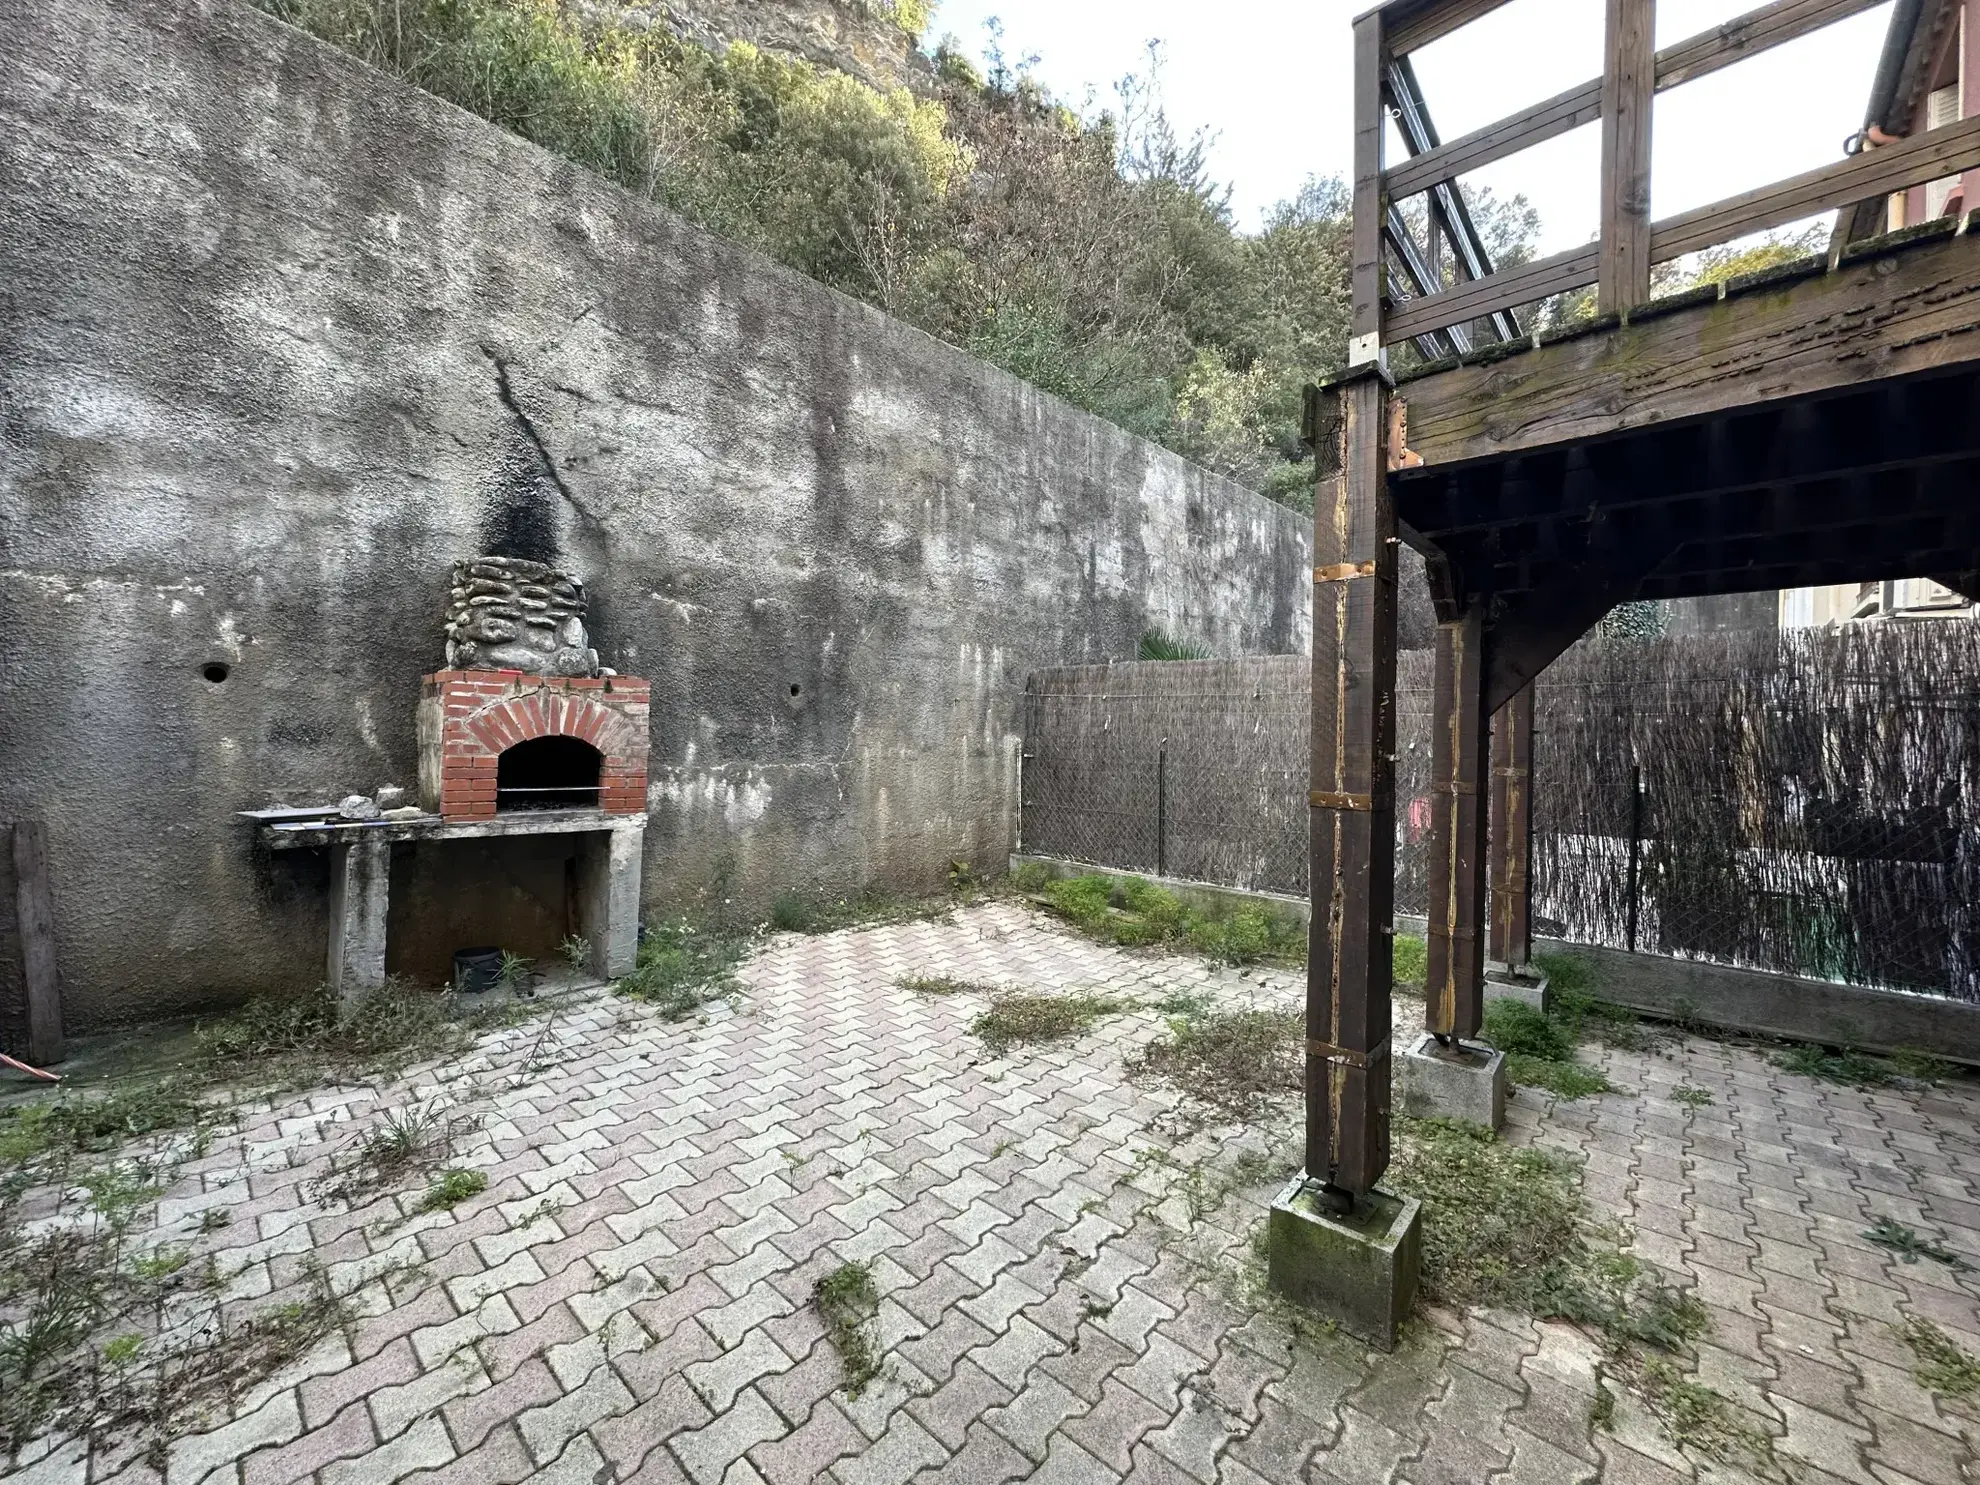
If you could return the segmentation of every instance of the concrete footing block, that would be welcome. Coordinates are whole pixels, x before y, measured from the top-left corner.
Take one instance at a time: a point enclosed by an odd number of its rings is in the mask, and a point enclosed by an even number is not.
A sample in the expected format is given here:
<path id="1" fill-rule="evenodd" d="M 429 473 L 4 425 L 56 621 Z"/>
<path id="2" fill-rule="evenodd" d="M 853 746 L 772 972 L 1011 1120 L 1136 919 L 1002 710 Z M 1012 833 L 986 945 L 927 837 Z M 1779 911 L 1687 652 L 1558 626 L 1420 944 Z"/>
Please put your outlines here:
<path id="1" fill-rule="evenodd" d="M 1500 999 L 1515 1000 L 1542 1014 L 1547 1014 L 1551 1008 L 1549 977 L 1538 970 L 1529 968 L 1516 972 L 1502 966 L 1490 966 L 1486 972 L 1482 996 L 1487 1004 Z"/>
<path id="2" fill-rule="evenodd" d="M 1419 1276 L 1421 1247 L 1419 1202 L 1376 1189 L 1343 1215 L 1326 1209 L 1315 1185 L 1302 1174 L 1294 1177 L 1273 1203 L 1268 1220 L 1268 1278 L 1274 1291 L 1337 1323 L 1341 1329 L 1384 1350 L 1394 1350 L 1398 1331 L 1413 1303 Z"/>
<path id="3" fill-rule="evenodd" d="M 1503 1125 L 1507 1083 L 1504 1053 L 1479 1044 L 1462 1042 L 1446 1047 L 1426 1032 L 1396 1065 L 1403 1112 L 1414 1117 L 1456 1119 L 1497 1130 Z"/>

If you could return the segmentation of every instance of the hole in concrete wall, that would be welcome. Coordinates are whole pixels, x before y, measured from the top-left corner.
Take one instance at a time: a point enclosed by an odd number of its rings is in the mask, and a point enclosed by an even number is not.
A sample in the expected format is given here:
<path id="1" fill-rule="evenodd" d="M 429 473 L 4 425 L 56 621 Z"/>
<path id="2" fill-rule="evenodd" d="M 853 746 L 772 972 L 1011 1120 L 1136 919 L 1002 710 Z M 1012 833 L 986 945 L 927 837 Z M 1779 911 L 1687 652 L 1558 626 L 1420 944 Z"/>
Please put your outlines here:
<path id="1" fill-rule="evenodd" d="M 576 737 L 548 736 L 523 742 L 501 753 L 497 765 L 497 812 L 524 809 L 572 808 L 591 807 L 597 805 L 603 757 L 598 749 Z"/>
<path id="2" fill-rule="evenodd" d="M 230 674 L 230 668 L 227 664 L 220 662 L 209 662 L 202 667 L 201 673 L 204 679 L 216 685 L 225 682 Z"/>
<path id="3" fill-rule="evenodd" d="M 789 688 L 790 694 L 794 698 L 799 696 L 801 692 L 801 687 L 799 683 L 791 683 Z"/>

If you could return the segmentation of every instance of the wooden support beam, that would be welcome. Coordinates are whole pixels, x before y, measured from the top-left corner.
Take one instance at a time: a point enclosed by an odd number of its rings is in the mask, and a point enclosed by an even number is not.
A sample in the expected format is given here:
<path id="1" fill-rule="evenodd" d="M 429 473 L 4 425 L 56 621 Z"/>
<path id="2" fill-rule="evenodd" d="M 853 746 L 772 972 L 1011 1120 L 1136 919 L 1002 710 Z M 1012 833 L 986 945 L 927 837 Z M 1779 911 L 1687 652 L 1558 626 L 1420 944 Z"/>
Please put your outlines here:
<path id="1" fill-rule="evenodd" d="M 39 821 L 22 820 L 12 823 L 10 834 L 16 882 L 16 902 L 25 994 L 26 1060 L 40 1068 L 63 1062 L 66 1056 L 56 959 L 51 888 L 48 871 L 45 830 Z"/>
<path id="2" fill-rule="evenodd" d="M 1605 436 L 1788 397 L 1848 388 L 1870 380 L 1980 361 L 1980 233 L 1947 234 L 1850 259 L 1833 271 L 1750 288 L 1727 300 L 1673 310 L 1622 327 L 1549 344 L 1485 365 L 1456 367 L 1407 383 L 1411 445 L 1429 468 Z M 1395 333 L 1410 333 L 1400 312 L 1390 320 Z"/>
<path id="3" fill-rule="evenodd" d="M 1529 683 L 1493 714 L 1491 744 L 1490 877 L 1491 903 L 1489 959 L 1515 969 L 1525 967 L 1531 960 L 1530 885 L 1534 719 L 1534 687 Z"/>
<path id="4" fill-rule="evenodd" d="M 1316 494 L 1311 750 L 1311 907 L 1306 1010 L 1306 1173 L 1356 1198 L 1370 1191 L 1388 1166 L 1389 1138 L 1393 896 L 1397 537 L 1387 471 L 1388 380 L 1372 368 L 1336 388 L 1338 420 L 1314 442 L 1322 477 Z"/>
<path id="5" fill-rule="evenodd" d="M 1655 0 L 1606 0 L 1605 62 L 1602 86 L 1602 132 L 1600 198 L 1600 255 L 1598 267 L 1598 313 L 1621 313 L 1649 300 L 1651 255 L 1650 185 L 1653 105 L 1655 89 Z"/>
<path id="6" fill-rule="evenodd" d="M 1388 50 L 1397 57 L 1420 48 L 1503 6 L 1509 0 L 1405 0 L 1385 7 L 1384 18 L 1387 29 Z"/>
<path id="7" fill-rule="evenodd" d="M 1382 16 L 1372 11 L 1355 21 L 1353 48 L 1355 69 L 1353 89 L 1354 147 L 1351 246 L 1351 310 L 1349 366 L 1378 363 L 1384 336 L 1382 312 L 1383 282 L 1382 242 L 1385 219 L 1381 178 L 1383 162 L 1385 117 L 1382 100 Z"/>
<path id="8" fill-rule="evenodd" d="M 1473 602 L 1456 621 L 1439 625 L 1433 689 L 1431 834 L 1426 999 L 1426 1028 L 1441 1038 L 1467 1039 L 1477 1035 L 1482 1018 L 1486 904 L 1488 712 L 1485 707 L 1485 634 L 1483 605 Z"/>

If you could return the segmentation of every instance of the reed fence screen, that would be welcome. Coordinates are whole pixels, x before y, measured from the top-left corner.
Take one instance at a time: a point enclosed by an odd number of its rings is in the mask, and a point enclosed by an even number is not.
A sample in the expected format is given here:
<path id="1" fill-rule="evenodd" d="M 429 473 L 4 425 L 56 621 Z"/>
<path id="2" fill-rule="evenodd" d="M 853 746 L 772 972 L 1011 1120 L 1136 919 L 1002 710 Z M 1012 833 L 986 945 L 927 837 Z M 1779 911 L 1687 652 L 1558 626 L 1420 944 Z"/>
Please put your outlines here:
<path id="1" fill-rule="evenodd" d="M 1536 932 L 1576 941 L 1980 1001 L 1980 624 L 1943 620 L 1818 631 L 1677 637 L 1648 643 L 1583 642 L 1546 672 L 1536 694 L 1533 903 Z M 1038 671 L 1026 688 L 1021 850 L 1113 867 L 1296 896 L 1307 893 L 1309 661 L 1299 656 L 1133 664 Z M 1426 911 L 1431 655 L 1408 651 L 1400 664 L 1397 727 L 1397 910 Z"/>

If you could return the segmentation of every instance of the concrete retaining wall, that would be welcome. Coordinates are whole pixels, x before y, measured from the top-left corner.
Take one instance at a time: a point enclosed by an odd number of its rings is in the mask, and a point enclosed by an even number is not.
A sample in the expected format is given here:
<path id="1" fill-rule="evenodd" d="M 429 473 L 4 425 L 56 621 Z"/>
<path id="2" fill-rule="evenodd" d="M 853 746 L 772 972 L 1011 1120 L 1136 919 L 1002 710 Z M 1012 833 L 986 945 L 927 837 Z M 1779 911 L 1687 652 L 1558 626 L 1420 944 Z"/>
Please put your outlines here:
<path id="1" fill-rule="evenodd" d="M 719 876 L 740 910 L 787 889 L 936 886 L 953 860 L 1000 865 L 1013 834 L 1016 697 L 1034 667 L 1130 656 L 1148 626 L 1228 652 L 1298 652 L 1307 646 L 1309 534 L 1294 515 L 901 324 L 666 215 L 582 171 L 227 0 L 0 0 L 0 811 L 46 818 L 70 1023 L 82 1029 L 225 1001 L 319 974 L 326 926 L 322 863 L 257 860 L 233 810 L 414 782 L 418 677 L 440 666 L 448 565 L 491 549 L 559 562 L 586 581 L 605 663 L 654 681 L 646 899 L 660 909 Z M 527 895 L 556 863 L 522 863 L 491 891 Z"/>

